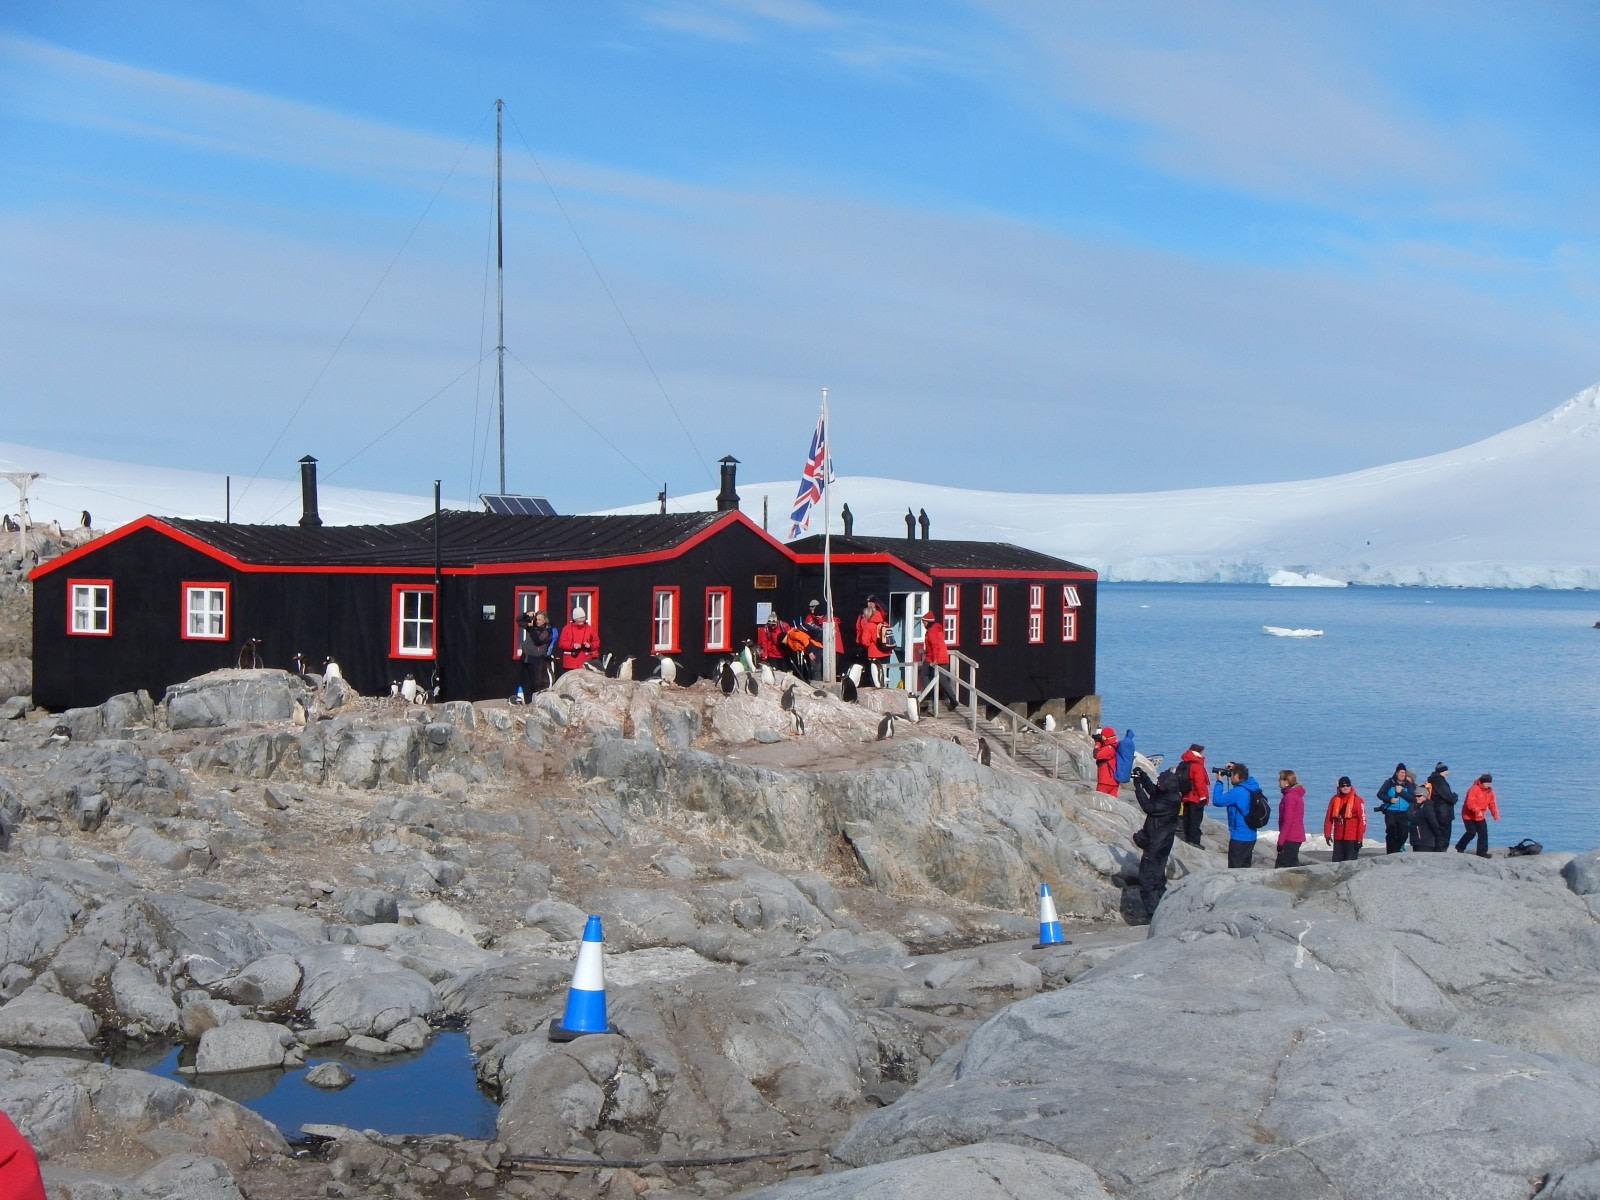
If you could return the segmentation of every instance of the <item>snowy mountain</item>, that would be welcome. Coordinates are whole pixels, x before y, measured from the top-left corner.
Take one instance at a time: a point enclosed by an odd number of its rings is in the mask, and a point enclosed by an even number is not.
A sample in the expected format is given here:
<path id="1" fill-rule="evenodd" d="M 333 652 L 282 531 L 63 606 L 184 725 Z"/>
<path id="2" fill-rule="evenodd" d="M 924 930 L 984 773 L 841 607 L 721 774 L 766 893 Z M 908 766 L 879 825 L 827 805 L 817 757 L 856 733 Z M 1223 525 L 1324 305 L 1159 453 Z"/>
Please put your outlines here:
<path id="1" fill-rule="evenodd" d="M 1237 485 L 1181 491 L 1092 495 L 1025 495 L 974 491 L 872 478 L 838 477 L 832 491 L 833 530 L 839 531 L 839 506 L 849 504 L 857 533 L 885 536 L 903 535 L 905 511 L 927 509 L 934 537 L 1002 540 L 1091 565 L 1109 580 L 1212 582 L 1336 582 L 1445 586 L 1600 588 L 1600 384 L 1535 420 L 1458 450 L 1337 476 L 1300 482 Z M 743 509 L 759 521 L 765 497 L 774 534 L 787 536 L 787 513 L 798 484 L 787 482 L 739 484 Z M 714 492 L 668 501 L 675 511 L 711 506 Z M 1238 476 L 1259 474 L 1254 463 L 1237 463 Z M 846 448 L 835 446 L 835 462 L 845 459 Z M 617 511 L 650 512 L 650 504 Z"/>
<path id="2" fill-rule="evenodd" d="M 1600 588 L 1600 411 L 1600 386 L 1596 384 L 1542 417 L 1480 442 L 1441 454 L 1323 479 L 1164 492 L 1093 495 L 1031 495 L 976 491 L 868 477 L 839 476 L 831 490 L 834 530 L 839 532 L 838 506 L 848 503 L 858 534 L 900 536 L 906 509 L 928 511 L 934 537 L 1006 541 L 1094 566 L 1109 580 L 1242 582 L 1323 585 L 1342 582 L 1450 586 Z M 0 443 L 0 471 L 44 471 L 29 491 L 33 519 L 76 524 L 81 509 L 91 510 L 96 528 L 108 528 L 145 514 L 222 518 L 224 477 L 103 462 Z M 431 498 L 322 486 L 319 510 L 329 524 L 411 520 L 432 510 Z M 234 480 L 234 520 L 292 522 L 298 518 L 298 481 L 259 481 L 245 493 Z M 743 510 L 769 527 L 783 538 L 796 483 L 739 483 Z M 668 500 L 672 512 L 713 508 L 710 491 Z M 0 481 L 0 508 L 15 512 L 15 495 Z M 632 513 L 656 511 L 654 502 L 611 510 Z M 1240 462 L 1238 476 L 1260 474 L 1251 462 Z M 834 447 L 836 462 L 847 459 L 846 447 Z"/>

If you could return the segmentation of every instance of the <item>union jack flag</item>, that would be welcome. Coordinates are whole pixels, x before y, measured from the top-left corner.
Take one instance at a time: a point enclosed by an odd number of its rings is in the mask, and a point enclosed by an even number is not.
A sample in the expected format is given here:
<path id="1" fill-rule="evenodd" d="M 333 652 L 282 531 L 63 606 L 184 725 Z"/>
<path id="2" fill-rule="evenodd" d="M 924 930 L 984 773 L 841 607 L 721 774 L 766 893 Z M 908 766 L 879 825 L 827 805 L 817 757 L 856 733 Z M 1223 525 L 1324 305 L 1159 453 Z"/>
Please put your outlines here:
<path id="1" fill-rule="evenodd" d="M 808 530 L 812 506 L 821 502 L 824 487 L 831 479 L 831 465 L 828 460 L 826 429 L 826 409 L 819 418 L 801 474 L 799 490 L 791 512 L 792 527 L 789 537 L 792 541 Z"/>

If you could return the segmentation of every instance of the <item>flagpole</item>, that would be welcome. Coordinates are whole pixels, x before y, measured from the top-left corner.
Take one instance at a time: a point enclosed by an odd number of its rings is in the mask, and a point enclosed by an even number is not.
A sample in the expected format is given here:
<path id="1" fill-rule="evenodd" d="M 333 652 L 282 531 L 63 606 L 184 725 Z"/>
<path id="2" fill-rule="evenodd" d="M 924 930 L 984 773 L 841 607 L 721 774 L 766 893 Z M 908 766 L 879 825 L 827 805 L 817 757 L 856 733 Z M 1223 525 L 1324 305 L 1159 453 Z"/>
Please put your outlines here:
<path id="1" fill-rule="evenodd" d="M 827 387 L 822 387 L 821 416 L 824 432 L 823 459 L 822 469 L 824 521 L 824 546 L 823 550 L 824 598 L 826 613 L 824 624 L 824 682 L 831 684 L 837 681 L 837 631 L 839 627 L 835 615 L 831 579 L 831 486 L 832 482 L 831 461 L 831 431 L 828 424 Z"/>

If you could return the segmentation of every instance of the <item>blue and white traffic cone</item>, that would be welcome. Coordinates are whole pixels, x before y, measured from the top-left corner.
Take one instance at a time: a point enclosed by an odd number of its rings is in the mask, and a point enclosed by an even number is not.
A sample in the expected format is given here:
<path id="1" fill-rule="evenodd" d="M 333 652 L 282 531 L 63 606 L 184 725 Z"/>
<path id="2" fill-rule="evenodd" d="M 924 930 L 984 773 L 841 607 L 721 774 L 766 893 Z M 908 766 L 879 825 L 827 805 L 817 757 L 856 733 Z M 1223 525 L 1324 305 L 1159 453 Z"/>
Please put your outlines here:
<path id="1" fill-rule="evenodd" d="M 1039 942 L 1033 948 L 1040 949 L 1063 944 L 1064 940 L 1048 883 L 1041 883 L 1039 900 L 1040 924 Z"/>
<path id="2" fill-rule="evenodd" d="M 607 1017 L 603 962 L 601 917 L 591 914 L 587 920 L 580 947 L 563 1017 L 549 1027 L 549 1041 L 567 1042 L 585 1034 L 612 1032 Z"/>

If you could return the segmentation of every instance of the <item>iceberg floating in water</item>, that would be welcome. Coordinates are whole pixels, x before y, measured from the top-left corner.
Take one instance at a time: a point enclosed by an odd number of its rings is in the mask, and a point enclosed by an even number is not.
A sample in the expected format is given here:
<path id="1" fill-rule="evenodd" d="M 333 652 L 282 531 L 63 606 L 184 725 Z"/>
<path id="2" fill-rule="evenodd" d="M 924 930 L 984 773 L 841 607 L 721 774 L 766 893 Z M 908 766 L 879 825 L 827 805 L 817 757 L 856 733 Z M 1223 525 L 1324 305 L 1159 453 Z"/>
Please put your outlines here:
<path id="1" fill-rule="evenodd" d="M 1285 569 L 1279 569 L 1270 575 L 1267 582 L 1270 586 L 1281 587 L 1334 587 L 1341 588 L 1350 586 L 1347 581 L 1311 572 L 1302 572 Z"/>
<path id="2" fill-rule="evenodd" d="M 1302 628 L 1292 628 L 1267 625 L 1263 625 L 1262 630 L 1265 634 L 1278 637 L 1299 638 L 1319 637 L 1324 635 L 1324 631 L 1320 629 Z"/>

